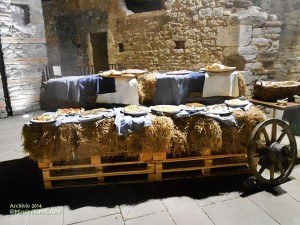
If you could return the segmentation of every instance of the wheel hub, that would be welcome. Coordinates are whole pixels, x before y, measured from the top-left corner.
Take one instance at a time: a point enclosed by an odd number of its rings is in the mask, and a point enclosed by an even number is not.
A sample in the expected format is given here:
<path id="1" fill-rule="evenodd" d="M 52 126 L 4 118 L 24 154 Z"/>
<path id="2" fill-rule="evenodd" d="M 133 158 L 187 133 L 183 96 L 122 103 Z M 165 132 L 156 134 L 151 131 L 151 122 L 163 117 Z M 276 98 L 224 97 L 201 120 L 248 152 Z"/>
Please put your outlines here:
<path id="1" fill-rule="evenodd" d="M 280 144 L 281 143 L 275 142 L 270 145 L 270 155 L 272 159 L 272 160 L 276 161 L 280 160 L 284 160 L 288 158 L 290 154 L 290 150 L 289 146 Z"/>

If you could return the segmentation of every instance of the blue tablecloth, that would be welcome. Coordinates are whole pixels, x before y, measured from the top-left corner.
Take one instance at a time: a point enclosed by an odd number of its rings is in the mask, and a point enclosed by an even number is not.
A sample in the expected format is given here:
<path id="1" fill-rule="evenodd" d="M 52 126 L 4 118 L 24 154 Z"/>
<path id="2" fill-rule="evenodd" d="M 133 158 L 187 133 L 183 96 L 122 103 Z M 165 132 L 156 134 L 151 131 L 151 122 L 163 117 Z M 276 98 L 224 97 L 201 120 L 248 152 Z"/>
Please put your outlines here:
<path id="1" fill-rule="evenodd" d="M 96 98 L 98 94 L 115 92 L 115 80 L 112 78 L 104 78 L 97 75 L 88 75 L 86 76 L 73 76 L 63 77 L 55 79 L 51 79 L 44 84 L 41 92 L 40 101 L 40 105 L 41 109 L 48 111 L 52 111 L 61 108 L 67 108 L 82 107 L 87 109 L 92 108 L 95 103 Z"/>
<path id="2" fill-rule="evenodd" d="M 166 104 L 177 105 L 187 103 L 188 93 L 193 92 L 203 92 L 203 88 L 205 79 L 205 72 L 191 72 L 186 74 L 180 75 L 168 75 L 165 73 L 156 75 L 156 82 L 155 93 L 153 101 L 153 105 L 162 105 Z"/>

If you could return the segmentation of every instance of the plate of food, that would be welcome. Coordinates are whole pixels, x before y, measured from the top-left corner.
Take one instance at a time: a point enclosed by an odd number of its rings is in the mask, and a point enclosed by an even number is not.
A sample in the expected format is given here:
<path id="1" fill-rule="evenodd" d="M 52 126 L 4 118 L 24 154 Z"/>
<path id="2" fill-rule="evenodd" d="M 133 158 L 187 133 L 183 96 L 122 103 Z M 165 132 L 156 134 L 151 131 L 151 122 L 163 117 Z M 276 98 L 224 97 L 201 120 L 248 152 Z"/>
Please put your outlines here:
<path id="1" fill-rule="evenodd" d="M 80 115 L 80 117 L 87 118 L 91 118 L 98 117 L 102 115 L 104 114 L 102 113 L 106 113 L 110 111 L 110 109 L 104 108 L 95 108 L 97 109 L 86 110 L 82 111 Z"/>
<path id="2" fill-rule="evenodd" d="M 213 105 L 205 108 L 206 112 L 208 112 L 214 114 L 226 116 L 224 115 L 230 115 L 233 111 L 233 109 L 229 108 L 224 104 L 216 104 L 218 105 Z"/>
<path id="3" fill-rule="evenodd" d="M 181 108 L 179 106 L 173 105 L 156 105 L 151 108 L 151 110 L 155 112 L 162 113 L 175 114 L 179 112 L 180 112 Z"/>
<path id="4" fill-rule="evenodd" d="M 121 76 L 122 74 L 122 72 L 121 71 L 113 70 L 109 70 L 107 71 L 99 72 L 99 75 L 104 77 L 115 76 Z"/>
<path id="5" fill-rule="evenodd" d="M 249 104 L 250 102 L 247 100 L 235 99 L 231 99 L 229 100 L 225 100 L 224 103 L 228 106 L 233 108 L 245 106 Z"/>
<path id="6" fill-rule="evenodd" d="M 56 115 L 59 116 L 66 116 L 79 115 L 85 110 L 78 108 L 62 108 L 64 109 L 59 109 L 56 111 Z"/>
<path id="7" fill-rule="evenodd" d="M 231 67 L 216 63 L 214 63 L 214 64 L 206 66 L 205 68 L 204 68 L 199 69 L 207 72 L 216 73 L 226 72 L 233 71 L 237 68 L 235 67 Z"/>
<path id="8" fill-rule="evenodd" d="M 143 74 L 147 72 L 146 70 L 136 69 L 125 69 L 127 70 L 122 70 L 122 74 Z"/>
<path id="9" fill-rule="evenodd" d="M 182 75 L 190 73 L 192 71 L 184 70 L 180 70 L 176 71 L 171 71 L 166 73 L 166 75 Z"/>
<path id="10" fill-rule="evenodd" d="M 129 105 L 125 107 L 124 108 L 122 111 L 125 115 L 136 116 L 142 116 L 147 115 L 148 111 L 148 108 L 142 106 L 134 105 Z"/>
<path id="11" fill-rule="evenodd" d="M 36 123 L 51 123 L 56 121 L 56 117 L 54 115 L 44 114 L 39 116 L 38 116 L 31 119 L 31 122 Z"/>
<path id="12" fill-rule="evenodd" d="M 200 103 L 186 103 L 182 108 L 183 110 L 190 111 L 200 111 L 205 109 L 205 105 L 204 105 Z"/>

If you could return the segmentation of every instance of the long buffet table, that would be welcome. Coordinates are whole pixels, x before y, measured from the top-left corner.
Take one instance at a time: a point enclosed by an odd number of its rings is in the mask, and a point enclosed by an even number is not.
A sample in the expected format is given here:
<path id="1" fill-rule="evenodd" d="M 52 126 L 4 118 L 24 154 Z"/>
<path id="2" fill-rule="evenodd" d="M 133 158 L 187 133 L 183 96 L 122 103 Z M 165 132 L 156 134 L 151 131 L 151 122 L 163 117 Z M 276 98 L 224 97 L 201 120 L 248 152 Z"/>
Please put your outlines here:
<path id="1" fill-rule="evenodd" d="M 238 78 L 239 76 L 237 71 L 229 72 L 225 74 L 217 75 L 211 74 L 209 75 L 204 72 L 199 71 L 195 72 L 190 71 L 184 74 L 155 73 L 154 80 L 149 80 L 134 76 L 104 77 L 97 75 L 64 77 L 55 79 L 51 79 L 43 85 L 40 101 L 41 109 L 53 111 L 59 108 L 82 107 L 87 109 L 94 108 L 102 104 L 142 104 L 146 103 L 142 100 L 142 96 L 146 91 L 154 93 L 150 100 L 150 105 L 171 104 L 175 105 L 184 104 L 190 100 L 190 94 L 197 93 L 200 97 L 229 96 L 234 97 L 239 96 L 239 87 Z"/>
<path id="2" fill-rule="evenodd" d="M 199 114 L 184 116 L 154 114 L 151 110 L 147 115 L 135 118 L 147 117 L 151 119 L 151 124 L 132 130 L 124 135 L 119 134 L 116 124 L 117 118 L 123 122 L 131 117 L 120 114 L 107 114 L 103 117 L 90 120 L 81 120 L 76 116 L 63 116 L 58 123 L 29 123 L 25 124 L 22 131 L 25 151 L 29 153 L 30 157 L 38 162 L 43 174 L 45 188 L 65 187 L 69 185 L 84 185 L 101 184 L 109 182 L 117 182 L 126 178 L 126 182 L 139 179 L 150 181 L 168 179 L 176 177 L 213 175 L 215 173 L 221 173 L 233 167 L 236 172 L 247 172 L 246 152 L 249 136 L 256 125 L 265 120 L 264 113 L 252 105 L 249 109 L 234 110 L 232 114 L 224 116 L 225 121 L 233 118 L 236 124 L 230 125 L 215 117 Z"/>

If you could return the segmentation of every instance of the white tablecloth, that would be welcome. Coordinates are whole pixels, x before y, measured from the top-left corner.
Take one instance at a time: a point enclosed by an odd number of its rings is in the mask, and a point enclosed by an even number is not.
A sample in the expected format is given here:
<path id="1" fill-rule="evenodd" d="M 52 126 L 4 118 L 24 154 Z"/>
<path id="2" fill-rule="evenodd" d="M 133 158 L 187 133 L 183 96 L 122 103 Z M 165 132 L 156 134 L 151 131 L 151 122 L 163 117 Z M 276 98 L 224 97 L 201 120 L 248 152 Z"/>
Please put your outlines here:
<path id="1" fill-rule="evenodd" d="M 99 94 L 98 93 L 96 102 L 98 103 L 119 104 L 132 104 L 139 105 L 138 86 L 136 78 L 129 78 L 123 77 L 125 78 L 115 78 L 115 84 L 116 92 L 103 94 Z"/>
<path id="2" fill-rule="evenodd" d="M 227 96 L 238 97 L 239 95 L 238 74 L 237 70 L 233 72 L 212 73 L 206 73 L 205 76 L 205 80 L 203 90 L 203 97 L 223 96 Z"/>

